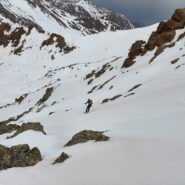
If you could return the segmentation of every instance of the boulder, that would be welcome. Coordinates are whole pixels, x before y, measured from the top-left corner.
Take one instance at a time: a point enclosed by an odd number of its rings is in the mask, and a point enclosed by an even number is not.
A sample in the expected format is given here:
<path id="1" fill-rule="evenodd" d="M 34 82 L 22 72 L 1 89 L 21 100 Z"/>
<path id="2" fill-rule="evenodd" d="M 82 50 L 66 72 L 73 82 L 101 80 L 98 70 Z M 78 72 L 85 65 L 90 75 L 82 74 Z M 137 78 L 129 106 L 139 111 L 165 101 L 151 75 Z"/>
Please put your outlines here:
<path id="1" fill-rule="evenodd" d="M 60 163 L 62 163 L 69 158 L 68 154 L 67 154 L 63 152 L 54 162 L 53 164 Z"/>
<path id="2" fill-rule="evenodd" d="M 63 147 L 71 146 L 76 144 L 83 143 L 87 142 L 91 140 L 95 140 L 96 142 L 101 141 L 108 141 L 109 139 L 109 137 L 104 135 L 103 133 L 105 132 L 92 131 L 90 130 L 85 130 L 83 131 L 82 131 L 73 136 L 72 139 Z"/>
<path id="3" fill-rule="evenodd" d="M 2 145 L 0 145 L 0 170 L 3 170 L 14 167 L 24 167 L 33 166 L 42 160 L 42 158 L 39 149 L 35 147 L 36 148 L 30 149 L 30 147 L 26 144 L 22 145 L 20 145 L 14 146 L 10 148 L 8 148 Z"/>

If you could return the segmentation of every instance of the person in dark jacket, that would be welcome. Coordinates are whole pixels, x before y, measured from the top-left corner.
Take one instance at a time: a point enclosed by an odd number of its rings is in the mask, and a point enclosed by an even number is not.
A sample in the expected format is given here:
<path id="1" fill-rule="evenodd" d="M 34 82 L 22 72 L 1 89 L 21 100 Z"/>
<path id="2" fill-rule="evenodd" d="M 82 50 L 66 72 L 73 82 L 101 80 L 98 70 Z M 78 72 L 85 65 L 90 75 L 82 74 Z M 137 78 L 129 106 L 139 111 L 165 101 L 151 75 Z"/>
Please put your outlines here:
<path id="1" fill-rule="evenodd" d="M 87 107 L 85 113 L 88 113 L 89 112 L 91 107 L 92 107 L 93 103 L 94 102 L 90 99 L 88 99 L 88 101 L 84 104 L 87 104 Z"/>

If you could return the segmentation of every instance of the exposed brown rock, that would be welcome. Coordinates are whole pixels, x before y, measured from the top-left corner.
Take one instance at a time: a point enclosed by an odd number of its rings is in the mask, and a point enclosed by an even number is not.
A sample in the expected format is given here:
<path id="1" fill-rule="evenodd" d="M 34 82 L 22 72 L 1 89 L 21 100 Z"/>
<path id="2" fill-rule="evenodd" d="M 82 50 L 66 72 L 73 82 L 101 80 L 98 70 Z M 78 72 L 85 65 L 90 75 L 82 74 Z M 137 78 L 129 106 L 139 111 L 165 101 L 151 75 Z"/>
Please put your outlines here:
<path id="1" fill-rule="evenodd" d="M 150 63 L 167 48 L 169 47 L 173 47 L 175 44 L 175 42 L 168 44 L 169 43 L 175 38 L 176 31 L 177 29 L 181 29 L 185 27 L 185 8 L 181 9 L 177 9 L 173 15 L 171 19 L 165 22 L 161 22 L 158 27 L 156 31 L 152 32 L 146 44 L 144 46 L 142 42 L 143 41 L 136 41 L 132 46 L 129 53 L 128 57 L 124 62 L 122 66 L 122 68 L 126 68 L 131 66 L 136 62 L 135 58 L 140 55 L 142 56 L 146 54 L 148 51 L 152 51 L 153 49 L 157 47 L 157 51 L 155 52 L 154 56 L 150 61 Z M 177 40 L 178 41 L 183 38 L 185 37 L 185 33 L 182 33 Z"/>
<path id="2" fill-rule="evenodd" d="M 53 163 L 54 164 L 58 163 L 62 163 L 69 158 L 68 154 L 67 154 L 63 152 Z"/>
<path id="3" fill-rule="evenodd" d="M 129 94 L 124 96 L 125 98 L 130 96 L 135 95 L 135 93 L 131 93 Z"/>
<path id="4" fill-rule="evenodd" d="M 115 78 L 117 77 L 115 76 L 114 76 L 108 80 L 101 85 L 99 86 L 98 90 L 102 89 L 104 86 Z"/>
<path id="5" fill-rule="evenodd" d="M 126 58 L 121 68 L 126 68 L 130 67 L 135 64 L 136 61 L 135 61 L 131 59 L 127 58 L 127 60 Z"/>
<path id="6" fill-rule="evenodd" d="M 155 32 L 152 33 L 146 45 L 145 44 L 145 48 L 146 48 L 150 51 L 154 49 L 155 47 L 159 47 L 167 43 L 172 41 L 174 39 L 175 35 L 175 30 L 170 30 L 172 31 L 166 31 L 161 33 Z"/>
<path id="7" fill-rule="evenodd" d="M 15 103 L 21 104 L 23 101 L 28 95 L 29 94 L 25 94 L 21 96 L 20 97 L 15 99 Z"/>
<path id="8" fill-rule="evenodd" d="M 92 78 L 95 74 L 96 71 L 94 69 L 92 72 L 86 75 L 85 79 L 87 79 Z"/>
<path id="9" fill-rule="evenodd" d="M 174 64 L 178 62 L 179 58 L 173 60 L 172 59 L 171 64 Z"/>
<path id="10" fill-rule="evenodd" d="M 101 141 L 108 141 L 109 139 L 109 137 L 104 135 L 103 133 L 105 132 L 100 132 L 88 130 L 83 130 L 85 131 L 82 131 L 73 136 L 71 140 L 65 145 L 65 147 L 67 146 L 71 146 L 76 144 L 83 143 L 87 142 L 91 140 L 95 140 L 96 142 Z"/>
<path id="11" fill-rule="evenodd" d="M 185 26 L 185 8 L 181 8 L 183 9 L 176 9 L 176 10 L 171 19 L 177 22 L 181 23 L 181 27 L 178 29 L 184 28 Z"/>
<path id="12" fill-rule="evenodd" d="M 185 8 L 183 9 L 177 9 L 173 15 L 171 19 L 165 22 L 161 22 L 158 27 L 157 30 L 158 31 L 153 32 L 148 41 L 145 47 L 149 50 L 153 50 L 156 46 L 158 47 L 163 45 L 167 43 L 172 41 L 174 39 L 175 35 L 175 30 L 177 29 L 181 29 L 185 27 Z"/>
<path id="13" fill-rule="evenodd" d="M 69 47 L 66 43 L 64 37 L 63 37 L 60 35 L 53 33 L 52 33 L 48 39 L 43 41 L 42 45 L 41 43 L 41 48 L 45 46 L 47 46 L 51 45 L 56 44 L 56 47 L 60 49 L 60 52 L 64 51 L 64 53 L 68 53 L 76 48 L 74 47 Z"/>
<path id="14" fill-rule="evenodd" d="M 10 133 L 18 129 L 20 126 L 19 126 L 15 124 L 7 124 L 9 125 L 4 124 L 0 124 L 0 135 L 7 133 Z"/>
<path id="15" fill-rule="evenodd" d="M 114 98 L 107 98 L 102 101 L 102 104 L 106 103 L 110 101 L 113 101 L 123 96 L 121 95 L 117 95 L 117 96 L 112 97 Z"/>
<path id="16" fill-rule="evenodd" d="M 95 86 L 87 93 L 89 94 L 93 93 L 93 91 L 99 86 Z"/>
<path id="17" fill-rule="evenodd" d="M 137 56 L 138 56 L 142 53 L 143 49 L 142 48 L 144 43 L 145 45 L 145 41 L 141 40 L 136 41 L 134 44 L 132 44 L 129 54 L 128 53 L 129 59 L 135 59 L 136 57 Z"/>
<path id="18" fill-rule="evenodd" d="M 184 38 L 185 36 L 185 32 L 180 35 L 179 36 L 177 40 L 178 41 Z"/>
<path id="19" fill-rule="evenodd" d="M 47 88 L 45 93 L 42 98 L 38 101 L 36 105 L 40 105 L 47 101 L 52 94 L 54 89 L 52 86 L 51 88 Z"/>
<path id="20" fill-rule="evenodd" d="M 9 139 L 15 137 L 20 134 L 26 131 L 31 130 L 39 132 L 41 132 L 45 135 L 46 135 L 46 131 L 45 133 L 43 126 L 42 127 L 41 123 L 37 122 L 33 123 L 35 122 L 30 122 L 26 123 L 23 123 L 21 126 L 17 127 L 16 132 L 11 136 L 6 138 Z"/>
<path id="21" fill-rule="evenodd" d="M 111 66 L 111 65 L 107 63 L 103 65 L 102 68 L 95 73 L 95 78 L 98 78 L 99 77 L 107 71 L 107 68 L 108 70 Z"/>
<path id="22" fill-rule="evenodd" d="M 20 28 L 16 28 L 9 36 L 9 40 L 13 43 L 12 44 L 13 47 L 17 47 L 19 45 L 22 35 L 23 35 L 27 32 L 21 27 L 18 27 Z"/>
<path id="23" fill-rule="evenodd" d="M 14 167 L 22 167 L 33 166 L 42 160 L 42 158 L 39 149 L 35 147 L 36 148 L 30 149 L 30 147 L 29 146 L 25 144 L 26 145 L 20 145 L 14 146 L 10 148 L 8 148 L 2 145 L 0 145 L 0 170 L 3 170 Z"/>
<path id="24" fill-rule="evenodd" d="M 8 43 L 8 38 L 6 37 L 9 37 L 4 34 L 5 31 L 8 32 L 10 31 L 11 27 L 8 23 L 3 23 L 3 21 L 0 25 L 0 45 L 3 45 L 5 48 L 7 46 L 9 42 Z"/>
<path id="25" fill-rule="evenodd" d="M 140 55 L 144 52 L 143 47 L 143 46 L 145 43 L 143 40 L 139 40 L 134 43 L 132 45 L 128 55 L 128 58 L 126 58 L 121 68 L 127 68 L 135 64 L 136 61 L 135 60 L 136 57 Z"/>
<path id="26" fill-rule="evenodd" d="M 136 89 L 140 87 L 142 84 L 137 84 L 139 85 L 136 85 L 127 92 L 131 92 Z"/>

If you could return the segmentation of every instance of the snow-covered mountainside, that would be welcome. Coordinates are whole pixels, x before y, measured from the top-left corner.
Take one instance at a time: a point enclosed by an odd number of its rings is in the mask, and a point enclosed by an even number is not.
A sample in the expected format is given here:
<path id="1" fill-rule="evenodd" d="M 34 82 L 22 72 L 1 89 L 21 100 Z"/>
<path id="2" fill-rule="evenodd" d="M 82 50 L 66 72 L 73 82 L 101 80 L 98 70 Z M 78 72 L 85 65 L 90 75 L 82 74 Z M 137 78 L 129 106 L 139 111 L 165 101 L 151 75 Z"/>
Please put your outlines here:
<path id="1" fill-rule="evenodd" d="M 88 34 L 95 33 L 112 29 L 129 29 L 134 28 L 132 24 L 125 16 L 120 14 L 114 13 L 108 10 L 99 8 L 95 6 L 92 2 L 85 0 L 39 0 L 41 1 L 33 0 L 22 0 L 18 3 L 14 0 L 0 0 L 0 19 L 6 21 L 10 21 L 14 23 L 17 23 L 22 26 L 33 26 L 40 30 L 48 31 L 51 33 L 55 32 L 56 33 L 61 33 L 63 29 L 67 31 L 72 29 L 77 31 L 83 34 Z"/>
<path id="2" fill-rule="evenodd" d="M 17 159 L 20 164 L 19 156 L 29 150 L 16 152 L 15 147 L 10 152 L 2 146 L 10 147 L 22 144 L 28 144 L 31 148 L 36 147 L 40 150 L 42 161 L 31 167 L 23 168 L 11 168 L 0 172 L 0 184 L 32 185 L 36 183 L 40 185 L 56 185 L 60 184 L 69 185 L 149 185 L 184 185 L 185 157 L 185 119 L 184 115 L 185 105 L 185 80 L 184 76 L 185 68 L 185 9 L 178 9 L 169 21 L 148 27 L 114 32 L 110 31 L 84 36 L 72 31 L 68 34 L 65 30 L 61 35 L 48 33 L 40 33 L 34 27 L 30 30 L 25 26 L 18 29 L 19 25 L 1 23 L 0 32 L 1 36 L 0 43 L 0 84 L 1 88 L 0 99 L 0 170 L 13 165 L 4 163 L 10 158 L 14 163 Z M 101 137 L 105 142 L 90 142 L 64 147 L 75 134 L 84 130 L 89 130 L 103 132 L 109 139 Z M 64 163 L 51 165 L 62 152 L 66 152 L 69 156 Z M 86 107 L 85 103 L 89 97 L 94 103 L 89 114 L 84 113 Z M 83 134 L 82 141 L 86 137 L 92 138 L 87 134 Z M 15 157 L 11 158 L 12 151 L 15 152 Z M 61 36 L 65 35 L 65 39 Z M 32 127 L 35 123 L 36 127 Z"/>

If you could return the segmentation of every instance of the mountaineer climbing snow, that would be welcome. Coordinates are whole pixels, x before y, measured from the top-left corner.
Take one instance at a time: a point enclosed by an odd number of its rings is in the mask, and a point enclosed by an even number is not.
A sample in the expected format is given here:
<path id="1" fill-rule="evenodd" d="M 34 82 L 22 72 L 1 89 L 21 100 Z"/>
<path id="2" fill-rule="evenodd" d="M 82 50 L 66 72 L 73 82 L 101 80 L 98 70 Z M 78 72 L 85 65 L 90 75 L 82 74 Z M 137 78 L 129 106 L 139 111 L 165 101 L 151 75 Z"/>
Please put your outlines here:
<path id="1" fill-rule="evenodd" d="M 89 100 L 84 104 L 87 104 L 87 107 L 85 113 L 88 113 L 89 112 L 92 105 L 93 105 L 93 101 L 91 99 L 87 99 Z"/>

